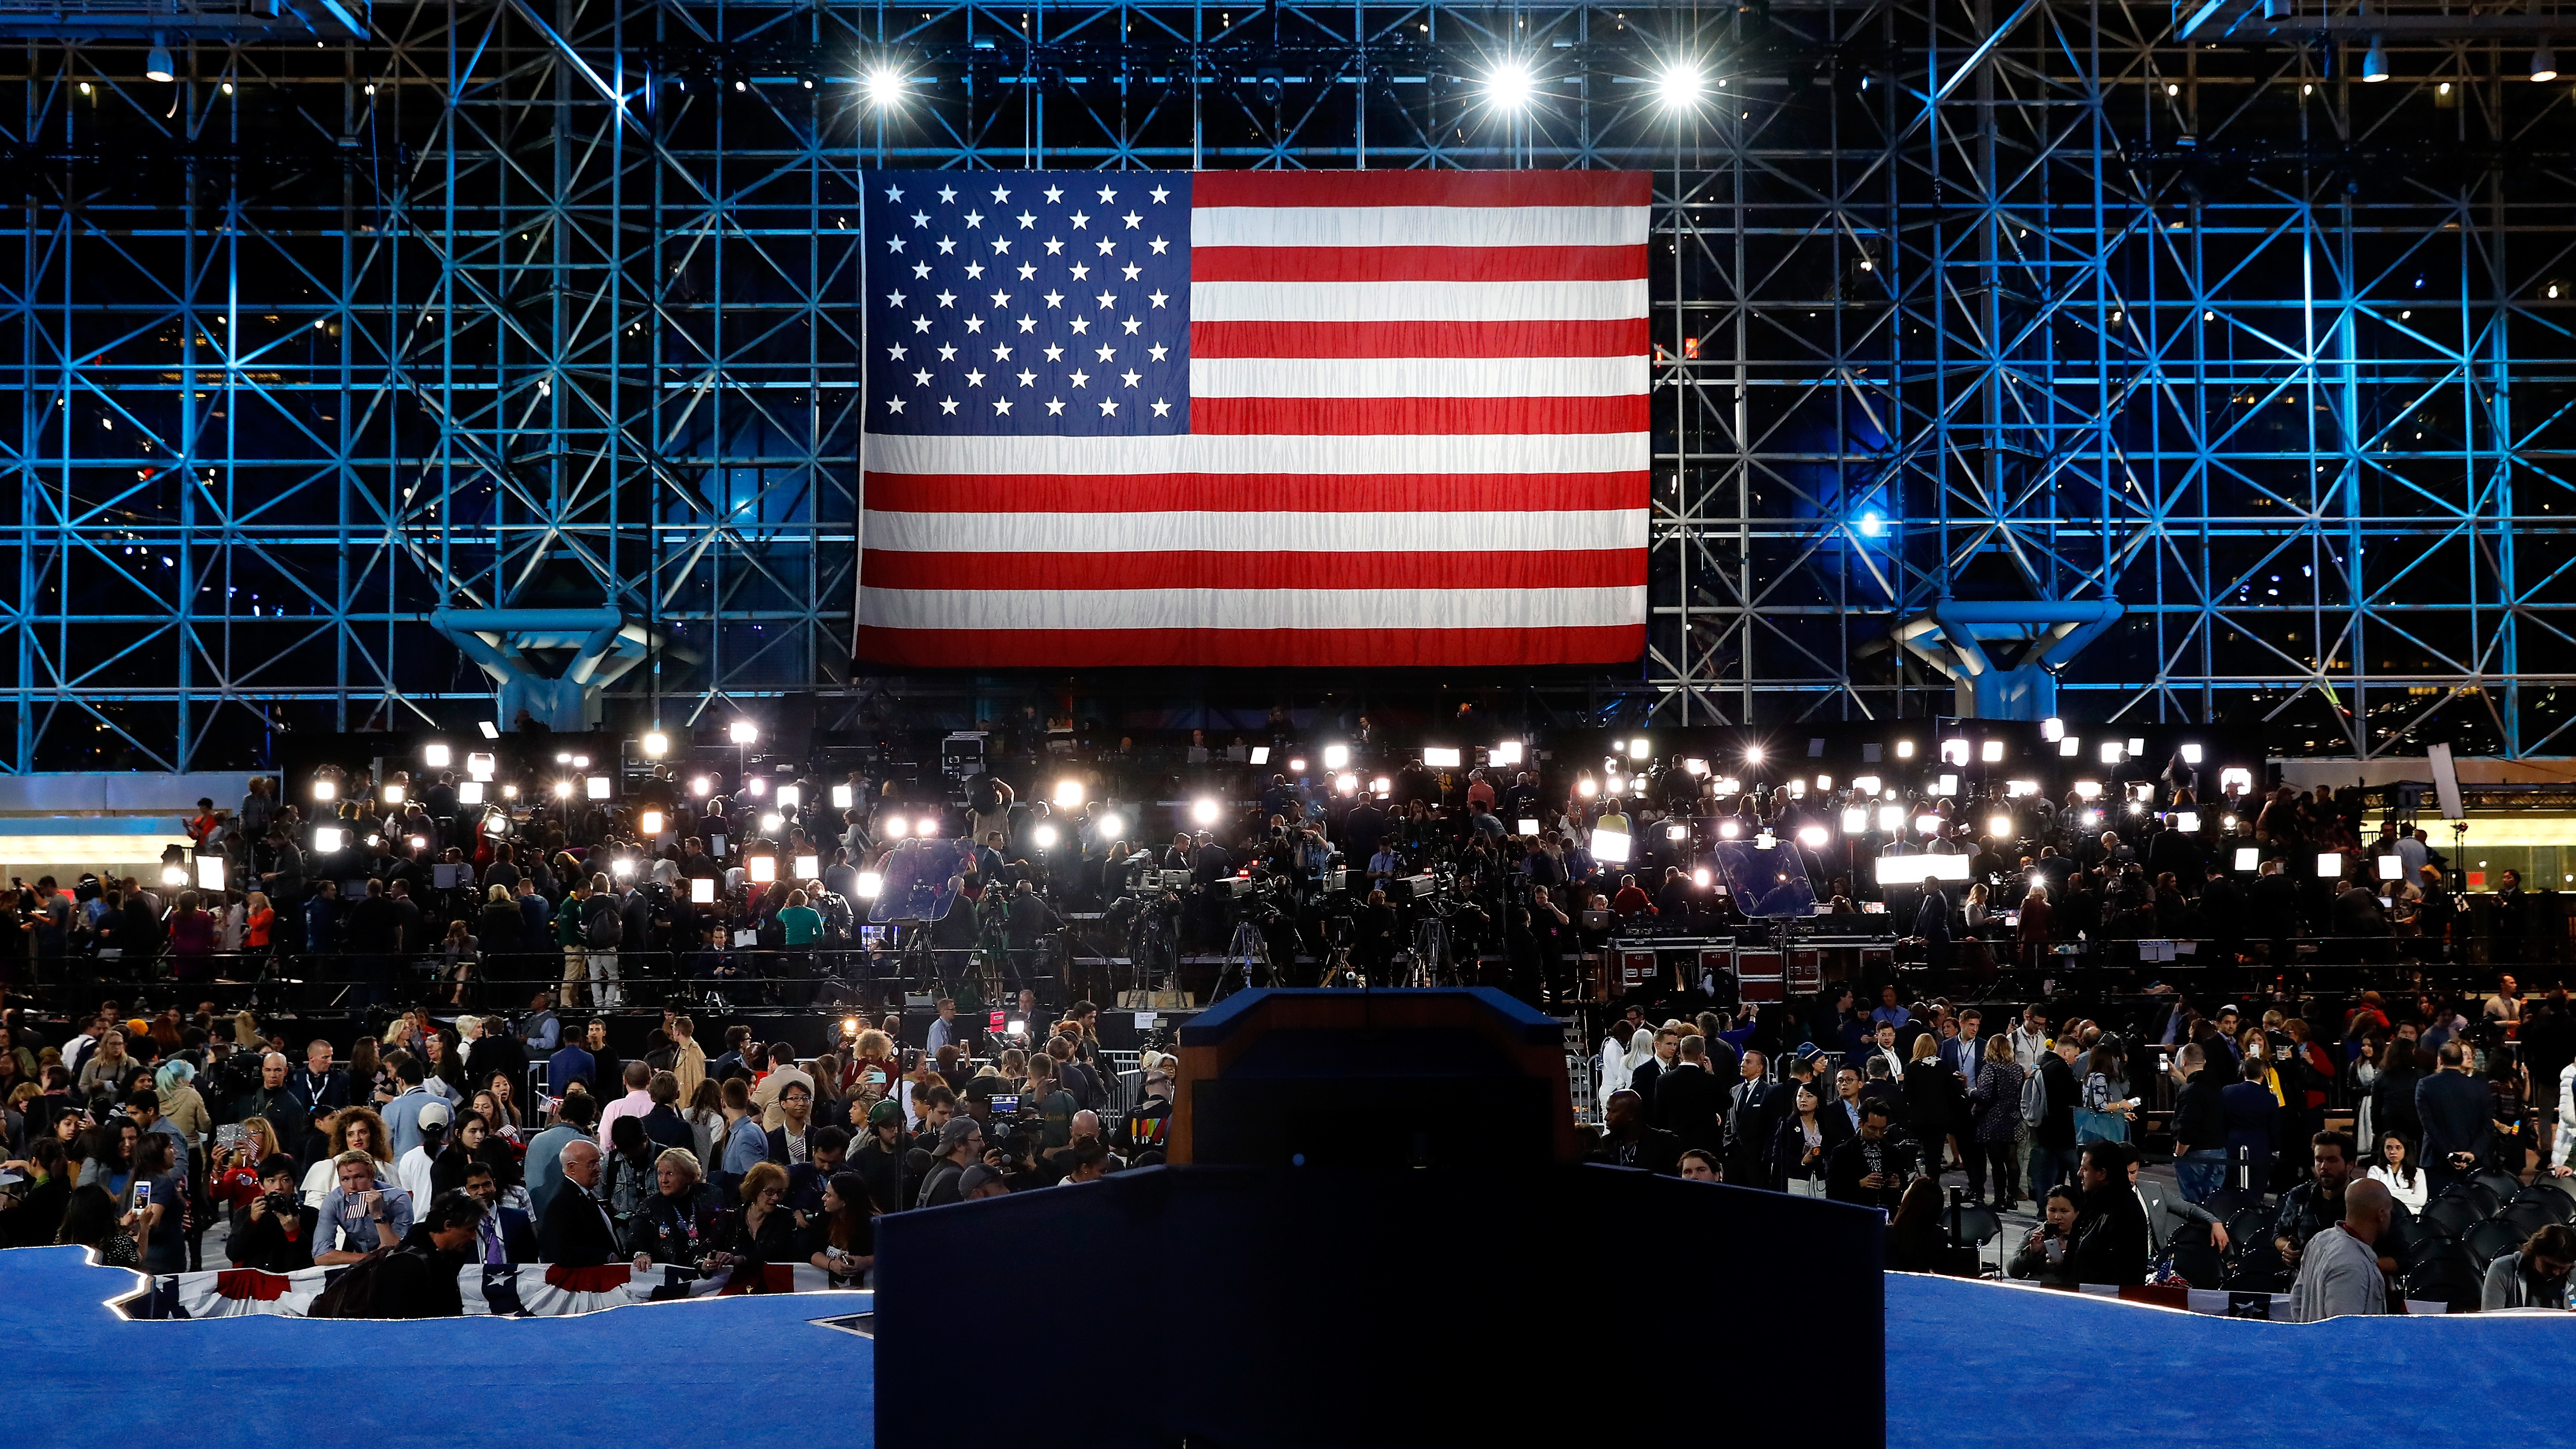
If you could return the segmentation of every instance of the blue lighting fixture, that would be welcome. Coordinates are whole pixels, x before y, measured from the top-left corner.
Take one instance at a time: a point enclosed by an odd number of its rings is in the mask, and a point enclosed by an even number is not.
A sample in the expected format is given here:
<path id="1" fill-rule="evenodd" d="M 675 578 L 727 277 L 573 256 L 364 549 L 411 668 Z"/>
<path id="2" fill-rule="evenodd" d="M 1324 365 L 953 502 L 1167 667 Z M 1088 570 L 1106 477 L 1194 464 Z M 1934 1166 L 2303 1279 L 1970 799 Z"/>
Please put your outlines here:
<path id="1" fill-rule="evenodd" d="M 1862 537 L 1874 539 L 1882 536 L 1886 528 L 1886 522 L 1883 516 L 1876 510 L 1862 512 L 1857 520 L 1856 529 Z"/>

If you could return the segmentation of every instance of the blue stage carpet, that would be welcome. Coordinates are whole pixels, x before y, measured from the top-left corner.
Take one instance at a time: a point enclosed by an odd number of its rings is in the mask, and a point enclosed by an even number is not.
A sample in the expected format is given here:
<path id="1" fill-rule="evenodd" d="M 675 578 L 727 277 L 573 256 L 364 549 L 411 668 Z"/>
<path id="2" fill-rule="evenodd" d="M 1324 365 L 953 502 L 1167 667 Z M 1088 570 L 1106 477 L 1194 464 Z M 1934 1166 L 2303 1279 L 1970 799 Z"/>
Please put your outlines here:
<path id="1" fill-rule="evenodd" d="M 2089 1449 L 2240 1443 L 2250 1446 L 2433 1442 L 2468 1432 L 2478 1443 L 2567 1443 L 2565 1386 L 2576 1357 L 2576 1314 L 2346 1318 L 2308 1326 L 2228 1319 L 2046 1290 L 1892 1273 L 1886 1275 L 1887 1443 L 1894 1449 L 2073 1444 Z"/>
<path id="2" fill-rule="evenodd" d="M 124 1449 L 139 1443 L 191 1444 L 210 1449 L 270 1449 L 282 1445 L 363 1445 L 370 1449 L 454 1449 L 460 1442 L 573 1449 L 734 1446 L 810 1449 L 821 1433 L 837 1446 L 873 1443 L 873 1341 L 809 1321 L 868 1310 L 873 1294 L 840 1293 L 752 1296 L 632 1306 L 579 1317 L 340 1323 L 253 1315 L 196 1322 L 128 1322 L 101 1301 L 141 1284 L 134 1274 L 88 1266 L 80 1248 L 0 1250 L 0 1350 L 17 1443 Z"/>

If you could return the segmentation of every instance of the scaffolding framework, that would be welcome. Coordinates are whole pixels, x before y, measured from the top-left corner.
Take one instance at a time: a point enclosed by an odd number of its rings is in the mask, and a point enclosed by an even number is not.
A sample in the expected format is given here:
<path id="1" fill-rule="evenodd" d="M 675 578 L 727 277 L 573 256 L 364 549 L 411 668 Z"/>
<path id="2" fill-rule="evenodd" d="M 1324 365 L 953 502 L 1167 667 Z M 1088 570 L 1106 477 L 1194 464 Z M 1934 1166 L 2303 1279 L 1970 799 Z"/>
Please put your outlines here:
<path id="1" fill-rule="evenodd" d="M 145 79 L 148 34 L 107 18 L 91 40 L 17 42 L 0 162 L 20 214 L 0 236 L 0 361 L 22 399 L 0 454 L 17 499 L 0 521 L 9 566 L 6 769 L 244 766 L 271 756 L 274 731 L 466 726 L 489 715 L 492 686 L 428 622 L 434 610 L 615 609 L 654 644 L 606 701 L 612 718 L 685 725 L 728 700 L 869 688 L 849 662 L 860 352 L 856 188 L 861 168 L 1609 167 L 1654 173 L 1656 404 L 1649 654 L 1581 689 L 1580 710 L 1678 723 L 1951 713 L 1953 685 L 1894 639 L 1944 600 L 2120 606 L 2120 618 L 2062 671 L 2068 716 L 2267 724 L 2294 749 L 2571 752 L 2570 410 L 2576 402 L 2576 180 L 2565 148 L 2569 88 L 2529 80 L 2524 37 L 2393 35 L 2389 80 L 2363 83 L 2349 28 L 2178 44 L 2168 10 L 2047 0 L 1932 0 L 1752 8 L 1156 5 L 911 8 L 508 0 L 373 8 L 368 39 L 272 19 L 172 36 L 174 80 Z M 1507 106 L 1492 80 L 1515 66 L 1533 95 Z"/>

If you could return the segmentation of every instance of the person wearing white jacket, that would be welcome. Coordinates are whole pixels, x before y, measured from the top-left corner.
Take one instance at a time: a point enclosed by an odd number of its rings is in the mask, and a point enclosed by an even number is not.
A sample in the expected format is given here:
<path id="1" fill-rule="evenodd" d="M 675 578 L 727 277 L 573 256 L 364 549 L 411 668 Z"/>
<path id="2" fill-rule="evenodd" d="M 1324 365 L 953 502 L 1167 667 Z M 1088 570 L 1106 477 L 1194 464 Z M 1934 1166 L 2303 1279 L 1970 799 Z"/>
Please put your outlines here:
<path id="1" fill-rule="evenodd" d="M 1613 1022 L 1600 1048 L 1597 1099 L 1605 1112 L 1610 1096 L 1629 1087 L 1633 1074 L 1628 1061 L 1627 1042 L 1636 1029 L 1623 1019 Z"/>
<path id="2" fill-rule="evenodd" d="M 2571 1150 L 2576 1150 L 2576 1094 L 2576 1069 L 2576 1061 L 2560 1071 L 2558 1082 L 2558 1103 L 2552 1149 L 2549 1160 L 2551 1175 L 2564 1178 L 2576 1174 L 2576 1166 L 2571 1166 Z"/>

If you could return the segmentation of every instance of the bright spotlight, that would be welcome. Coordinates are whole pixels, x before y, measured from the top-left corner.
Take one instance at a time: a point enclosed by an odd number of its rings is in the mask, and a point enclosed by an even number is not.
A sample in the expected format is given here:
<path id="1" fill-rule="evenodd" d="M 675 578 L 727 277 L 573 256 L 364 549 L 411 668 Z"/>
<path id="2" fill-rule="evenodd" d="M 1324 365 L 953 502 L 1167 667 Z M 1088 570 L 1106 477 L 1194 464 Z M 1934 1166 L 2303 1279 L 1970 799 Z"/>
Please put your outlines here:
<path id="1" fill-rule="evenodd" d="M 2050 717 L 2041 721 L 2041 732 L 2044 741 L 2053 742 L 2063 739 L 2065 735 L 2065 727 L 2062 718 Z"/>
<path id="2" fill-rule="evenodd" d="M 444 769 L 449 767 L 452 761 L 451 747 L 443 743 L 433 743 L 424 747 L 423 760 L 425 767 L 432 769 Z"/>
<path id="3" fill-rule="evenodd" d="M 866 93 L 871 104 L 881 107 L 888 107 L 899 103 L 903 97 L 906 81 L 901 73 L 890 66 L 878 66 L 870 71 L 865 80 Z"/>
<path id="4" fill-rule="evenodd" d="M 344 831 L 335 827 L 320 827 L 315 830 L 313 836 L 314 847 L 317 852 L 326 854 L 338 851 L 344 843 Z"/>
<path id="5" fill-rule="evenodd" d="M 560 798 L 568 798 L 572 795 L 574 787 L 570 781 L 557 781 L 554 787 L 554 793 Z"/>
<path id="6" fill-rule="evenodd" d="M 647 733 L 643 736 L 641 744 L 643 753 L 649 758 L 658 759 L 668 751 L 668 737 L 659 731 Z"/>
<path id="7" fill-rule="evenodd" d="M 1591 779 L 1587 777 L 1578 782 L 1576 793 L 1580 798 L 1589 799 L 1593 798 L 1598 794 L 1599 786 Z"/>
<path id="8" fill-rule="evenodd" d="M 1980 743 L 1979 758 L 1984 763 L 1998 763 L 2004 758 L 2005 750 L 2004 742 L 1997 740 L 1987 740 Z"/>
<path id="9" fill-rule="evenodd" d="M 1880 777 L 1875 775 L 1863 775 L 1854 778 L 1852 783 L 1855 790 L 1864 795 L 1875 795 L 1879 793 L 1883 783 Z"/>
<path id="10" fill-rule="evenodd" d="M 477 721 L 477 729 L 486 740 L 497 740 L 501 734 L 495 721 Z"/>
<path id="11" fill-rule="evenodd" d="M 830 798 L 833 809 L 848 809 L 854 805 L 855 792 L 852 786 L 846 783 L 830 786 Z"/>
<path id="12" fill-rule="evenodd" d="M 1596 829 L 1591 834 L 1591 852 L 1598 861 L 1605 864 L 1626 864 L 1631 857 L 1631 838 L 1620 832 Z"/>
<path id="13" fill-rule="evenodd" d="M 2366 83 L 2384 82 L 2390 75 L 2388 60 L 2382 40 L 2376 36 L 2372 36 L 2360 66 L 2360 79 Z"/>
<path id="14" fill-rule="evenodd" d="M 608 800 L 611 796 L 612 782 L 609 777 L 593 776 L 586 779 L 587 798 L 593 800 Z"/>
<path id="15" fill-rule="evenodd" d="M 862 899 L 874 899 L 880 894 L 882 887 L 882 876 L 876 872 L 861 872 L 858 877 L 857 892 Z"/>
<path id="16" fill-rule="evenodd" d="M 1383 799 L 1391 793 L 1392 783 L 1388 777 L 1378 777 L 1371 782 L 1371 792 Z"/>
<path id="17" fill-rule="evenodd" d="M 1692 878 L 1695 887 L 1705 889 L 1711 885 L 1713 877 L 1709 867 L 1694 867 Z"/>
<path id="18" fill-rule="evenodd" d="M 2316 865 L 2318 877 L 2325 879 L 2333 879 L 2339 877 L 2343 868 L 2343 857 L 2338 852 L 2325 852 L 2317 854 Z"/>
<path id="19" fill-rule="evenodd" d="M 1990 838 L 2001 840 L 2008 840 L 2014 838 L 2014 819 L 2008 815 L 1994 815 L 1987 822 L 1987 832 Z"/>
<path id="20" fill-rule="evenodd" d="M 1678 842 L 1685 841 L 1689 838 L 1690 832 L 1687 826 L 1676 824 L 1666 826 L 1666 837 L 1669 841 Z M 1721 824 L 1721 834 L 1732 838 L 1734 822 L 1728 821 Z"/>
<path id="21" fill-rule="evenodd" d="M 746 792 L 754 796 L 760 796 L 767 793 L 768 785 L 766 780 L 762 777 L 754 776 L 745 781 L 743 787 Z"/>
<path id="22" fill-rule="evenodd" d="M 1334 744 L 1326 746 L 1323 753 L 1324 767 L 1327 771 L 1340 771 L 1349 763 L 1350 750 L 1346 745 Z"/>
<path id="23" fill-rule="evenodd" d="M 1201 798 L 1193 802 L 1191 809 L 1191 817 L 1194 823 L 1204 826 L 1215 824 L 1220 817 L 1220 808 L 1218 802 L 1211 798 Z"/>
<path id="24" fill-rule="evenodd" d="M 2544 39 L 2535 50 L 2531 59 L 2530 78 L 2534 83 L 2545 83 L 2555 80 L 2559 73 L 2551 46 Z"/>
<path id="25" fill-rule="evenodd" d="M 1337 793 L 1347 796 L 1356 795 L 1358 788 L 1358 780 L 1355 774 L 1345 773 L 1336 778 L 1335 787 Z"/>
<path id="26" fill-rule="evenodd" d="M 1759 765 L 1764 761 L 1765 753 L 1763 747 L 1757 745 L 1747 746 L 1744 752 L 1745 762 L 1749 765 Z"/>
<path id="27" fill-rule="evenodd" d="M 746 746 L 756 742 L 759 736 L 758 728 L 753 722 L 746 720 L 737 720 L 730 725 L 729 732 L 731 741 L 738 745 Z"/>
<path id="28" fill-rule="evenodd" d="M 397 805 L 403 803 L 406 797 L 406 789 L 403 785 L 388 783 L 381 788 L 382 802 L 388 805 Z"/>
<path id="29" fill-rule="evenodd" d="M 666 821 L 663 811 L 647 809 L 639 815 L 639 827 L 641 834 L 647 837 L 656 837 L 664 833 Z"/>
<path id="30" fill-rule="evenodd" d="M 1888 804 L 1879 807 L 1877 813 L 1877 828 L 1882 832 L 1891 834 L 1903 830 L 1905 821 L 1905 811 L 1901 805 Z"/>
<path id="31" fill-rule="evenodd" d="M 759 817 L 759 828 L 764 836 L 774 836 L 783 828 L 783 817 L 775 812 L 766 812 Z"/>
<path id="32" fill-rule="evenodd" d="M 2079 799 L 2087 801 L 2096 799 L 2102 794 L 2102 785 L 2097 781 L 2077 781 L 2074 786 L 2074 792 Z"/>
<path id="33" fill-rule="evenodd" d="M 2059 753 L 2062 758 L 2079 758 L 2081 754 L 2081 741 L 2079 737 L 2069 735 L 2059 741 Z"/>
<path id="34" fill-rule="evenodd" d="M 1053 825 L 1039 824 L 1032 831 L 1032 838 L 1035 845 L 1041 850 L 1051 849 L 1055 845 L 1058 838 L 1058 833 Z"/>
<path id="35" fill-rule="evenodd" d="M 147 79 L 161 83 L 170 83 L 176 78 L 172 54 L 167 47 L 156 42 L 148 52 L 144 73 Z"/>
<path id="36" fill-rule="evenodd" d="M 1505 110 L 1519 110 L 1528 104 L 1535 90 L 1536 80 L 1527 64 L 1519 61 L 1506 61 L 1495 66 L 1486 78 L 1485 93 L 1489 102 Z"/>
<path id="37" fill-rule="evenodd" d="M 716 899 L 716 880 L 708 877 L 696 877 L 691 880 L 691 899 L 694 904 L 713 904 Z M 868 877 L 862 877 L 863 885 Z M 864 890 L 862 894 L 872 894 Z"/>
<path id="38" fill-rule="evenodd" d="M 1695 106 L 1702 92 L 1705 78 L 1696 66 L 1688 62 L 1677 62 L 1664 70 L 1656 82 L 1658 94 L 1666 106 L 1678 109 Z"/>
<path id="39" fill-rule="evenodd" d="M 821 873 L 819 855 L 800 855 L 793 858 L 794 872 L 798 878 L 810 881 L 818 878 Z"/>
<path id="40" fill-rule="evenodd" d="M 1869 813 L 1865 807 L 1854 806 L 1843 809 L 1841 818 L 1843 830 L 1847 833 L 1857 834 L 1868 830 Z"/>
<path id="41" fill-rule="evenodd" d="M 1650 743 L 1646 737 L 1640 736 L 1628 742 L 1628 752 L 1631 760 L 1642 761 L 1649 759 Z"/>
<path id="42" fill-rule="evenodd" d="M 2201 764 L 2204 756 L 2203 747 L 2196 743 L 2186 743 L 2180 746 L 2179 754 L 2184 763 L 2195 766 Z"/>
<path id="43" fill-rule="evenodd" d="M 712 790 L 712 780 L 706 776 L 699 776 L 692 779 L 689 786 L 690 792 L 693 796 L 703 798 L 709 796 Z"/>
<path id="44" fill-rule="evenodd" d="M 1945 823 L 1942 816 L 1928 813 L 1915 817 L 1914 824 L 1918 832 L 1926 836 L 1934 836 L 1940 833 Z"/>
<path id="45" fill-rule="evenodd" d="M 1517 740 L 1500 741 L 1491 748 L 1488 755 L 1489 763 L 1498 766 L 1511 766 L 1521 764 L 1524 758 L 1523 743 Z"/>
<path id="46" fill-rule="evenodd" d="M 1883 536 L 1886 526 L 1884 517 L 1874 510 L 1861 513 L 1855 526 L 1862 537 L 1874 539 Z"/>
<path id="47" fill-rule="evenodd" d="M 636 868 L 636 861 L 631 857 L 620 856 L 611 861 L 612 874 L 620 878 L 632 876 Z"/>
<path id="48" fill-rule="evenodd" d="M 1077 779 L 1064 779 L 1057 783 L 1053 792 L 1053 802 L 1058 808 L 1070 810 L 1080 808 L 1085 802 L 1087 788 Z"/>
<path id="49" fill-rule="evenodd" d="M 337 794 L 337 783 L 329 778 L 322 778 L 314 781 L 312 788 L 312 795 L 315 800 L 325 802 L 335 799 Z"/>
<path id="50" fill-rule="evenodd" d="M 751 857 L 746 861 L 749 879 L 754 883 L 765 884 L 774 882 L 777 877 L 777 862 L 774 856 L 761 855 Z"/>
<path id="51" fill-rule="evenodd" d="M 910 822 L 900 815 L 886 817 L 882 823 L 883 833 L 890 839 L 902 839 L 910 832 Z"/>
<path id="52" fill-rule="evenodd" d="M 187 869 L 178 863 L 174 862 L 163 867 L 161 875 L 163 885 L 181 887 L 188 884 L 189 876 Z"/>
<path id="53" fill-rule="evenodd" d="M 801 807 L 801 787 L 794 785 L 781 785 L 776 792 L 776 802 L 782 809 L 797 808 Z"/>
<path id="54" fill-rule="evenodd" d="M 1830 833 L 1825 826 L 1811 824 L 1800 828 L 1796 835 L 1800 844 L 1809 850 L 1820 850 L 1829 843 Z"/>

